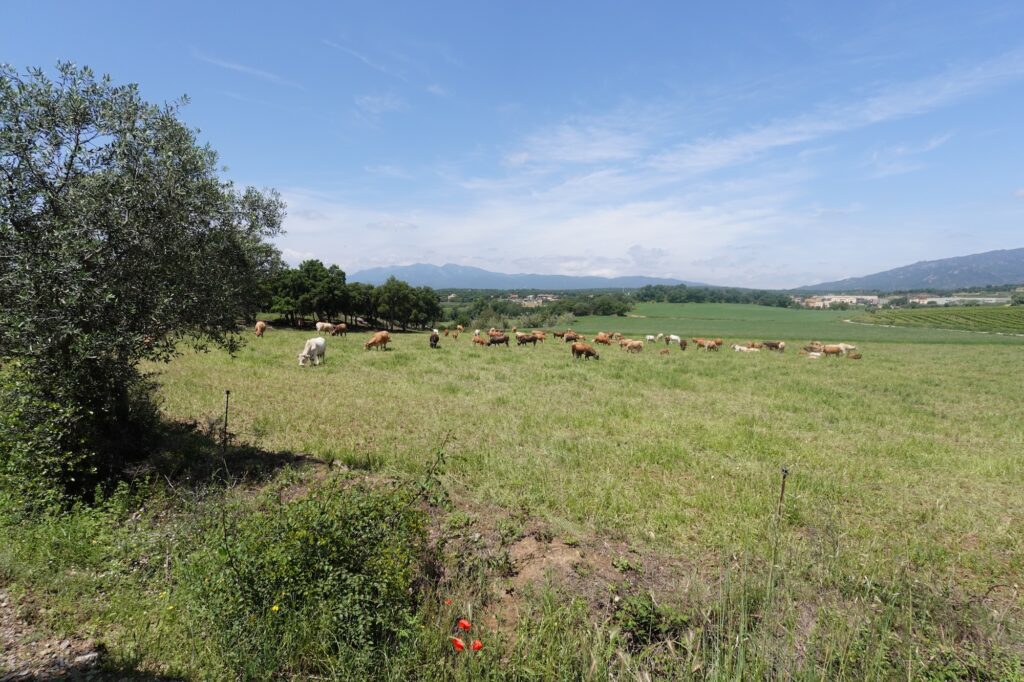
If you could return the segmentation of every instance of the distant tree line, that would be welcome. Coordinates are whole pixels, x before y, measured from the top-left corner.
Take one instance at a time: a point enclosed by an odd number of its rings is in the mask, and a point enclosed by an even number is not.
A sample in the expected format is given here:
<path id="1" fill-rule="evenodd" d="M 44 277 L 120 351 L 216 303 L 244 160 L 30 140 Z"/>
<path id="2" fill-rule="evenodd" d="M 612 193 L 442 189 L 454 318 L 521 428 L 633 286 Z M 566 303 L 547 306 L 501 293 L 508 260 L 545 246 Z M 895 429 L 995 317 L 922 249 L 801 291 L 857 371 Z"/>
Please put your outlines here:
<path id="1" fill-rule="evenodd" d="M 300 319 L 311 318 L 316 320 L 364 324 L 375 327 L 427 328 L 444 316 L 437 293 L 430 287 L 414 287 L 393 277 L 380 286 L 358 283 L 347 283 L 345 272 L 335 265 L 325 266 L 320 260 L 305 260 L 295 268 L 282 268 L 265 282 L 264 299 L 265 309 L 282 316 L 288 325 L 297 325 Z"/>
<path id="2" fill-rule="evenodd" d="M 733 303 L 752 304 L 776 307 L 791 307 L 795 305 L 789 295 L 782 292 L 759 290 L 710 287 L 692 287 L 685 285 L 647 285 L 633 293 L 633 298 L 638 301 L 645 302 L 689 303 Z"/>

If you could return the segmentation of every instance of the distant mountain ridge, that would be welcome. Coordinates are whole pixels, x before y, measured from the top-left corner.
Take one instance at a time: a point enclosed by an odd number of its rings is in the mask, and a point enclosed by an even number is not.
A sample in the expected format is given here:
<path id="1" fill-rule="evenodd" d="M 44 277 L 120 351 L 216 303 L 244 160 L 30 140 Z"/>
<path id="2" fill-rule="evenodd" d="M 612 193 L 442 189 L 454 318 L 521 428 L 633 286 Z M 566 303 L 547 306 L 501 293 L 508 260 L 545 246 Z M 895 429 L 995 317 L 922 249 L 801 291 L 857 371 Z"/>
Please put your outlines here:
<path id="1" fill-rule="evenodd" d="M 915 289 L 935 289 L 950 290 L 1024 283 L 1024 248 L 999 250 L 964 256 L 921 262 L 865 276 L 799 287 L 801 291 L 827 292 L 864 291 L 907 291 Z"/>
<path id="2" fill-rule="evenodd" d="M 494 272 L 475 267 L 450 264 L 439 266 L 423 263 L 406 266 L 391 266 L 366 269 L 347 276 L 347 281 L 378 285 L 393 276 L 414 286 L 428 286 L 438 289 L 453 288 L 476 289 L 537 289 L 560 290 L 614 288 L 637 288 L 647 285 L 673 285 L 684 284 L 696 286 L 707 286 L 703 284 L 674 279 L 639 276 L 608 277 L 531 274 L 511 274 Z"/>

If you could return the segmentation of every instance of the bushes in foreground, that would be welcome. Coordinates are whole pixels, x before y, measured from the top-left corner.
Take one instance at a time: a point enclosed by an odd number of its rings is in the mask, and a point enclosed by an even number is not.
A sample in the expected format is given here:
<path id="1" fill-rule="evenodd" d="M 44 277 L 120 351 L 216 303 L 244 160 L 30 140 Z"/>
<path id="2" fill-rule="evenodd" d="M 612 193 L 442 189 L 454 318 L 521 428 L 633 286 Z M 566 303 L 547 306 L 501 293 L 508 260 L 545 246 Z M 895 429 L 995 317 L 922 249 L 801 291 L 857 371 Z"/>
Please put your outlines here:
<path id="1" fill-rule="evenodd" d="M 207 542 L 183 562 L 177 600 L 199 660 L 207 659 L 214 667 L 246 679 L 264 679 L 279 674 L 321 674 L 337 668 L 372 670 L 416 631 L 419 597 L 416 587 L 423 570 L 425 539 L 423 514 L 405 494 L 332 484 L 317 489 L 304 498 L 245 515 L 222 515 L 205 532 Z"/>

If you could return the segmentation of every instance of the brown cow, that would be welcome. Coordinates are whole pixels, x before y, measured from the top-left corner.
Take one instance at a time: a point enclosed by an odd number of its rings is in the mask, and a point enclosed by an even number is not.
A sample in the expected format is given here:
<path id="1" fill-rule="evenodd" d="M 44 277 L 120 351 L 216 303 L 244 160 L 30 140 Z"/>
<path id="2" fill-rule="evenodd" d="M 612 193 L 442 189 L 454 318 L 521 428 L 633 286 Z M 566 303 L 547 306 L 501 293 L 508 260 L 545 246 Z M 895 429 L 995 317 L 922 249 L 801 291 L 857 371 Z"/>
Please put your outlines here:
<path id="1" fill-rule="evenodd" d="M 554 331 L 552 335 L 556 338 L 562 338 L 565 336 L 566 332 Z"/>
<path id="2" fill-rule="evenodd" d="M 518 347 L 527 344 L 532 344 L 535 348 L 538 338 L 533 334 L 529 334 L 521 333 L 517 332 L 515 335 Z"/>
<path id="3" fill-rule="evenodd" d="M 611 339 L 609 335 L 604 332 L 600 332 L 594 337 L 594 342 L 606 345 L 611 345 Z"/>
<path id="4" fill-rule="evenodd" d="M 486 346 L 488 345 L 488 341 L 481 336 L 475 335 L 473 338 L 473 343 L 477 345 Z"/>
<path id="5" fill-rule="evenodd" d="M 670 352 L 669 348 L 665 348 L 661 350 L 658 352 L 662 355 L 668 355 Z"/>
<path id="6" fill-rule="evenodd" d="M 546 333 L 542 330 L 533 330 L 532 335 L 540 342 L 544 342 L 546 338 Z"/>
<path id="7" fill-rule="evenodd" d="M 757 349 L 761 349 L 766 345 L 762 342 L 750 341 L 747 345 L 748 348 Z"/>
<path id="8" fill-rule="evenodd" d="M 501 345 L 503 344 L 509 347 L 509 336 L 502 334 L 497 336 L 491 336 L 487 344 L 488 346 Z"/>
<path id="9" fill-rule="evenodd" d="M 714 340 L 702 338 L 692 338 L 693 342 L 699 347 L 704 349 L 706 351 L 717 351 L 719 344 Z"/>
<path id="10" fill-rule="evenodd" d="M 786 345 L 784 341 L 769 341 L 767 340 L 763 342 L 764 349 L 781 352 L 785 352 Z"/>
<path id="11" fill-rule="evenodd" d="M 686 339 L 680 339 L 679 343 L 680 349 L 681 351 L 685 351 L 687 349 L 688 343 Z"/>
<path id="12" fill-rule="evenodd" d="M 839 357 L 846 354 L 844 349 L 841 345 L 835 344 L 829 344 L 823 346 L 821 351 L 826 357 L 831 356 Z"/>
<path id="13" fill-rule="evenodd" d="M 568 343 L 572 342 L 581 341 L 585 341 L 585 339 L 580 335 L 574 332 L 566 332 L 564 335 L 564 342 Z"/>
<path id="14" fill-rule="evenodd" d="M 387 344 L 392 341 L 389 332 L 385 331 L 379 331 L 374 333 L 370 340 L 364 343 L 364 349 L 368 350 L 372 348 L 387 350 Z"/>
<path id="15" fill-rule="evenodd" d="M 644 346 L 644 342 L 640 340 L 624 340 L 624 349 L 628 352 L 638 353 L 643 351 Z"/>
<path id="16" fill-rule="evenodd" d="M 255 328 L 254 332 L 256 337 L 263 337 L 264 333 L 267 328 L 267 323 L 264 321 L 256 321 Z"/>
<path id="17" fill-rule="evenodd" d="M 335 325 L 331 333 L 332 336 L 342 335 L 343 336 L 347 335 L 348 328 L 346 323 L 340 323 Z"/>
<path id="18" fill-rule="evenodd" d="M 433 331 L 429 338 L 429 342 L 430 348 L 435 349 L 439 347 L 439 341 L 440 337 L 437 331 Z"/>
<path id="19" fill-rule="evenodd" d="M 586 360 L 592 357 L 597 361 L 600 357 L 593 347 L 585 343 L 573 343 L 571 347 L 571 351 L 574 358 L 575 359 L 582 357 Z"/>

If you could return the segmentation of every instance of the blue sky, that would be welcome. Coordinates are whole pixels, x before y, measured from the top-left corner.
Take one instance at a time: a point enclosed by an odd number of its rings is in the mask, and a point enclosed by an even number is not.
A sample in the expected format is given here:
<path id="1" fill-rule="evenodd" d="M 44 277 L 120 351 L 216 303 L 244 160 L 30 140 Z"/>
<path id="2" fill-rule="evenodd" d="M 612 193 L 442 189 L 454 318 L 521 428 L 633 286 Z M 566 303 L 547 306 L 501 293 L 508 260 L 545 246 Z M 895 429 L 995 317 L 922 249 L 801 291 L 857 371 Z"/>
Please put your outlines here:
<path id="1" fill-rule="evenodd" d="M 19 67 L 51 67 L 60 59 L 88 65 L 120 82 L 137 82 L 151 102 L 191 97 L 182 115 L 220 154 L 226 176 L 240 184 L 277 188 L 289 204 L 288 232 L 278 243 L 291 263 L 312 256 L 353 271 L 379 265 L 453 262 L 506 272 L 666 276 L 740 286 L 786 287 L 863 274 L 923 260 L 1024 245 L 1024 3 L 898 2 L 873 3 L 377 2 L 371 3 L 41 2 L 5 4 L 0 60 Z"/>

